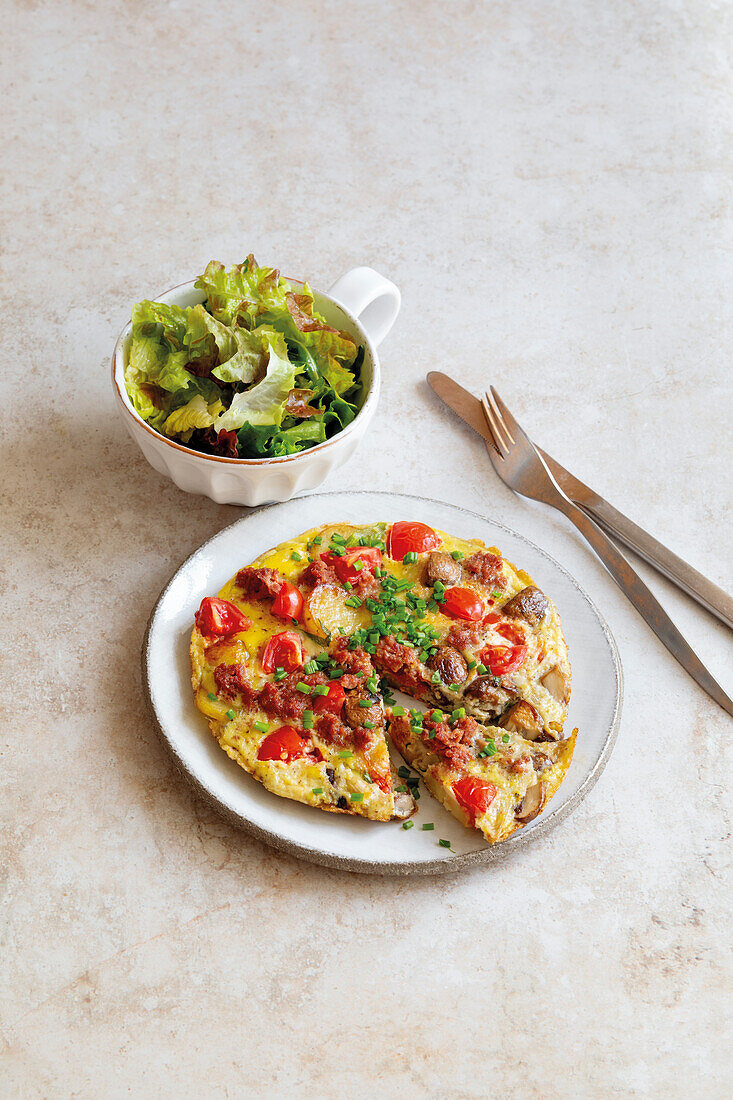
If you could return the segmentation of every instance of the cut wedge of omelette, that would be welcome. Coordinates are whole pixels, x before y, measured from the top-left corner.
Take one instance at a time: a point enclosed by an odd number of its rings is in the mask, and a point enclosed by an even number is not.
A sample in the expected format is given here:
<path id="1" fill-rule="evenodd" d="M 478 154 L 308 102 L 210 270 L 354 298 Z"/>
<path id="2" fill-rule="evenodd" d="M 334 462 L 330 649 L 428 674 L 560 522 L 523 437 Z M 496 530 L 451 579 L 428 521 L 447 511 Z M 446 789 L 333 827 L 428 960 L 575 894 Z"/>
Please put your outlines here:
<path id="1" fill-rule="evenodd" d="M 465 825 L 479 829 L 490 844 L 504 839 L 539 814 L 563 780 L 572 757 L 576 734 L 561 741 L 570 690 L 570 667 L 558 611 L 527 575 L 478 540 L 462 540 L 415 522 L 364 525 L 333 524 L 308 531 L 271 550 L 238 572 L 216 597 L 205 597 L 197 614 L 190 649 L 195 700 L 222 749 L 270 791 L 328 811 L 350 813 L 381 821 L 409 816 L 416 808 L 411 794 L 392 773 L 385 729 L 407 762 L 421 774 L 429 790 Z M 389 684 L 433 708 L 429 713 L 385 707 Z"/>

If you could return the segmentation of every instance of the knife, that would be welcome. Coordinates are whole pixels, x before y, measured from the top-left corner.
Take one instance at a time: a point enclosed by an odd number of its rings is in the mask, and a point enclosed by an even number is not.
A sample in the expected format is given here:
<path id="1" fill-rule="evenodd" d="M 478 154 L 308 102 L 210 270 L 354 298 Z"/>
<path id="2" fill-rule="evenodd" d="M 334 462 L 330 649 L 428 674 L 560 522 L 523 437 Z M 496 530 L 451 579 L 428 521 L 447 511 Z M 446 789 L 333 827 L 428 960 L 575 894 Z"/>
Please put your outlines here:
<path id="1" fill-rule="evenodd" d="M 730 628 L 733 629 L 733 598 L 625 516 L 568 471 L 542 449 L 535 445 L 563 491 L 606 530 L 631 549 Z M 491 436 L 485 420 L 480 400 L 448 376 L 434 370 L 427 375 L 427 381 L 437 396 L 471 428 L 492 445 Z"/>

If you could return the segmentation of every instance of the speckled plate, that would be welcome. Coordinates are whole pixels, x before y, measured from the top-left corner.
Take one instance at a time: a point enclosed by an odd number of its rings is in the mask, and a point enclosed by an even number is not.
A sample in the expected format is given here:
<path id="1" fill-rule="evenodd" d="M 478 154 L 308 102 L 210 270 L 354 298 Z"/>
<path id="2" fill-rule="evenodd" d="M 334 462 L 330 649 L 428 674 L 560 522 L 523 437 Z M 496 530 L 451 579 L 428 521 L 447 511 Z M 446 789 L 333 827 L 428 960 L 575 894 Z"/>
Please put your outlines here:
<path id="1" fill-rule="evenodd" d="M 270 844 L 313 861 L 353 871 L 389 874 L 440 873 L 506 858 L 524 844 L 541 841 L 589 793 L 610 756 L 619 723 L 622 695 L 622 673 L 616 645 L 608 627 L 587 594 L 561 565 L 528 539 L 485 517 L 446 503 L 399 494 L 335 492 L 304 497 L 254 510 L 206 542 L 176 571 L 153 609 L 142 648 L 143 680 L 158 729 L 182 772 L 225 817 Z M 192 698 L 188 649 L 193 617 L 203 596 L 215 593 L 237 570 L 271 547 L 311 527 L 336 521 L 355 523 L 417 519 L 464 538 L 479 537 L 529 573 L 559 606 L 573 670 L 572 695 L 566 729 L 580 728 L 575 753 L 568 775 L 544 814 L 504 842 L 490 848 L 476 832 L 460 825 L 424 788 L 414 828 L 405 831 L 399 823 L 382 824 L 343 815 L 326 814 L 296 802 L 275 797 L 228 758 L 212 737 Z M 435 831 L 422 831 L 422 822 L 435 822 Z M 450 849 L 438 845 L 439 838 L 450 840 Z"/>

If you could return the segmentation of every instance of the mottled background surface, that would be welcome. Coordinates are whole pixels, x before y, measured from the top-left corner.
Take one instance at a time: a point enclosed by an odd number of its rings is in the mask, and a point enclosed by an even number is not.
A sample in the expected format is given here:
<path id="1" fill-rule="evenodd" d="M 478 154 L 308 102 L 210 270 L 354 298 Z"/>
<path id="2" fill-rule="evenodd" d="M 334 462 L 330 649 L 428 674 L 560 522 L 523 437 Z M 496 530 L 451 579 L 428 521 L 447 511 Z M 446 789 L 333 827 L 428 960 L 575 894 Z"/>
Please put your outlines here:
<path id="1" fill-rule="evenodd" d="M 479 441 L 441 409 L 422 381 L 429 368 L 447 369 L 475 390 L 492 379 L 547 449 L 719 583 L 730 585 L 730 302 L 731 6 L 699 0 L 461 3 L 28 3 L 3 4 L 2 399 L 2 862 L 4 917 L 0 990 L 1 1093 L 13 1097 L 240 1096 L 675 1097 L 728 1095 L 732 1065 L 725 1034 L 731 983 L 728 792 L 730 720 L 685 678 L 561 518 L 515 498 L 494 479 Z M 324 488 L 379 486 L 460 501 L 539 540 L 586 584 L 615 631 L 626 671 L 626 707 L 615 755 L 587 802 L 550 837 L 495 868 L 442 879 L 391 880 L 335 873 L 279 855 L 223 823 L 179 780 L 156 740 L 140 694 L 138 652 L 147 615 L 167 577 L 198 544 L 241 513 L 182 493 L 147 467 L 115 414 L 107 358 L 132 302 L 195 275 L 212 256 L 233 263 L 249 252 L 323 288 L 351 265 L 372 264 L 402 286 L 405 308 L 382 353 L 385 387 L 377 421 L 362 449 Z M 730 691 L 731 638 L 724 628 L 655 578 L 654 588 Z"/>

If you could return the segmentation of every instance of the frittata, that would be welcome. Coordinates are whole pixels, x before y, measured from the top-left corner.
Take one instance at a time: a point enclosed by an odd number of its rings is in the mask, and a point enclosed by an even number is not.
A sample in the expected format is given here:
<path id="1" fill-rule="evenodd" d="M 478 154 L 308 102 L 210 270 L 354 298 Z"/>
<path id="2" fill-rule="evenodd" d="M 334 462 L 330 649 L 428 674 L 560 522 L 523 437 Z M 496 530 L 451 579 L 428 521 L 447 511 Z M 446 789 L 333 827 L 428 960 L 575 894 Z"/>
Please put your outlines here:
<path id="1" fill-rule="evenodd" d="M 557 609 L 530 577 L 478 540 L 462 540 L 414 521 L 360 526 L 341 523 L 315 528 L 272 549 L 238 572 L 215 598 L 205 597 L 197 614 L 190 647 L 195 703 L 209 720 L 211 731 L 227 754 L 274 793 L 330 811 L 351 813 L 382 821 L 414 813 L 412 793 L 392 774 L 385 730 L 407 762 L 421 774 L 429 790 L 463 823 L 479 829 L 490 844 L 504 839 L 539 813 L 561 784 L 571 760 L 576 735 L 560 741 L 570 693 L 570 665 Z M 430 712 L 393 706 L 388 684 L 433 707 Z"/>

